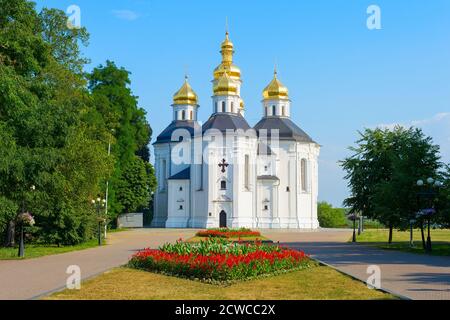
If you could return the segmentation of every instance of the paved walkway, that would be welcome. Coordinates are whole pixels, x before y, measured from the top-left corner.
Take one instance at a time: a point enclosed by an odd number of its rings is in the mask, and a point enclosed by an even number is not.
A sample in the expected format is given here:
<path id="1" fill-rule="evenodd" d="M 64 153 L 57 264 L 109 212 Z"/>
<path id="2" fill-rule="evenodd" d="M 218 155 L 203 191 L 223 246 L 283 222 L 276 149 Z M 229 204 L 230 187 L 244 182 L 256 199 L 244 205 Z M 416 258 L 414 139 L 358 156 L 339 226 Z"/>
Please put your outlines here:
<path id="1" fill-rule="evenodd" d="M 31 299 L 39 296 L 65 287 L 68 274 L 66 274 L 67 267 L 71 265 L 80 265 L 82 280 L 91 277 L 112 268 L 125 264 L 133 253 L 144 247 L 156 247 L 165 242 L 177 240 L 181 237 L 185 239 L 194 235 L 195 230 L 142 229 L 138 230 L 113 233 L 109 235 L 108 245 L 101 247 L 78 251 L 32 259 L 26 260 L 0 260 L 0 300 L 11 299 Z"/>
<path id="2" fill-rule="evenodd" d="M 394 293 L 414 299 L 450 299 L 450 257 L 437 257 L 383 250 L 375 248 L 347 243 L 352 231 L 346 230 L 326 230 L 306 232 L 301 232 L 290 230 L 279 231 L 271 230 L 263 230 L 263 234 L 276 241 L 303 250 L 311 256 L 331 265 L 344 272 L 364 281 L 368 278 L 367 267 L 371 265 L 378 265 L 381 270 L 381 282 L 382 288 Z M 125 264 L 133 253 L 144 247 L 156 247 L 167 241 L 174 241 L 181 237 L 185 239 L 193 235 L 196 230 L 153 229 L 145 229 L 110 234 L 109 245 L 102 247 L 33 259 L 17 261 L 0 261 L 0 299 L 31 299 L 65 287 L 67 277 L 66 270 L 69 265 L 80 265 L 83 279 L 89 278 L 112 268 Z"/>
<path id="3" fill-rule="evenodd" d="M 390 292 L 398 294 L 411 299 L 417 299 L 450 300 L 450 257 L 441 257 L 384 250 L 372 247 L 347 243 L 351 236 L 351 231 L 335 231 L 326 230 L 319 232 L 312 232 L 308 233 L 268 231 L 264 233 L 272 239 L 296 248 L 301 249 L 313 257 L 330 265 L 365 282 L 369 276 L 366 268 L 371 265 L 379 265 L 381 272 L 381 287 Z"/>

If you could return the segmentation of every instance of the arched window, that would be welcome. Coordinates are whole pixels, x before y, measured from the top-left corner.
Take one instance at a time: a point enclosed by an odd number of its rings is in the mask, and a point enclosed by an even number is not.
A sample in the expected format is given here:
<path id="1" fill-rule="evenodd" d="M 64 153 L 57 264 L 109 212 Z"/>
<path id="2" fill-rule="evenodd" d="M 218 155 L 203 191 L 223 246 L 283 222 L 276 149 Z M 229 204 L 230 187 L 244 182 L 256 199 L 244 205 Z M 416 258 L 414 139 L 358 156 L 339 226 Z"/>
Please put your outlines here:
<path id="1" fill-rule="evenodd" d="M 272 107 L 272 115 L 275 116 L 276 114 L 276 107 L 274 104 Z"/>
<path id="2" fill-rule="evenodd" d="M 215 112 L 218 112 L 218 102 L 215 102 Z"/>
<path id="3" fill-rule="evenodd" d="M 234 104 L 233 100 L 230 104 L 231 110 L 231 112 L 234 112 Z"/>
<path id="4" fill-rule="evenodd" d="M 307 192 L 307 161 L 306 159 L 302 159 L 301 162 L 301 188 L 303 192 Z"/>
<path id="5" fill-rule="evenodd" d="M 286 116 L 285 110 L 285 106 L 283 105 L 281 108 L 282 112 L 282 116 Z"/>
<path id="6" fill-rule="evenodd" d="M 222 108 L 221 112 L 226 112 L 226 102 L 224 101 L 222 101 Z"/>
<path id="7" fill-rule="evenodd" d="M 227 186 L 226 187 L 226 182 L 227 181 L 223 180 L 220 182 L 220 186 L 221 190 L 226 190 Z"/>
<path id="8" fill-rule="evenodd" d="M 193 112 L 191 109 L 190 114 L 190 120 L 193 120 Z"/>
<path id="9" fill-rule="evenodd" d="M 181 116 L 181 120 L 185 120 L 186 118 L 186 114 L 185 110 L 182 110 Z"/>

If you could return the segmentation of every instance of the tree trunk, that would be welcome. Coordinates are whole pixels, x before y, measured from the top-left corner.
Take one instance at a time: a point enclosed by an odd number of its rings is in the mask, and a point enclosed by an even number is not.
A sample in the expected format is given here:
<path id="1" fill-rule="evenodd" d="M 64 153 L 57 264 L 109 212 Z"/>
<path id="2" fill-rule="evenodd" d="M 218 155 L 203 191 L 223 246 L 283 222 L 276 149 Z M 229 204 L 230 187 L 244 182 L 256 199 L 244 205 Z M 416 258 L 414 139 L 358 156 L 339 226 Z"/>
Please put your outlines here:
<path id="1" fill-rule="evenodd" d="M 14 220 L 11 220 L 8 225 L 8 227 L 5 242 L 5 247 L 14 247 L 15 245 L 15 224 Z"/>
<path id="2" fill-rule="evenodd" d="M 426 247 L 426 243 L 425 238 L 423 224 L 423 220 L 420 225 L 421 232 L 422 242 L 423 248 L 425 251 Z"/>
<path id="3" fill-rule="evenodd" d="M 388 243 L 391 244 L 392 244 L 393 230 L 393 226 L 389 226 L 389 238 Z"/>

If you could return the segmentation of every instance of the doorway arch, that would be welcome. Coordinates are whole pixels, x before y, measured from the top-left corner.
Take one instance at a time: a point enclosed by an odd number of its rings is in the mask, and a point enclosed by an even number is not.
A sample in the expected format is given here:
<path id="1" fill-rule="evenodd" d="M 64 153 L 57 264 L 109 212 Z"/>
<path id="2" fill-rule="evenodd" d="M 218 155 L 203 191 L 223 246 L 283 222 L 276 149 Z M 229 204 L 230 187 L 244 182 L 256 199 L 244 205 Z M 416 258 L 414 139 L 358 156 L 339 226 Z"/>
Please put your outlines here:
<path id="1" fill-rule="evenodd" d="M 226 228 L 227 226 L 227 215 L 225 211 L 223 210 L 222 210 L 219 215 L 219 227 L 222 228 Z"/>

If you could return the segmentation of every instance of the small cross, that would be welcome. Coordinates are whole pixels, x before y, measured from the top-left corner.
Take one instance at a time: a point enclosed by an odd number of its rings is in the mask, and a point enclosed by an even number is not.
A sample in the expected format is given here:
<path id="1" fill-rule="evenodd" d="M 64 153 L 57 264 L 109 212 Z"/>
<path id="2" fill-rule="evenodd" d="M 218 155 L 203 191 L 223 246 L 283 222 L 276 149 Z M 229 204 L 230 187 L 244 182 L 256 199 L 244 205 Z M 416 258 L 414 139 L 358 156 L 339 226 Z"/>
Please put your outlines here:
<path id="1" fill-rule="evenodd" d="M 218 164 L 219 167 L 223 167 L 222 168 L 221 172 L 224 173 L 225 173 L 226 169 L 227 166 L 228 168 L 229 164 L 225 162 L 227 161 L 224 158 L 221 163 Z"/>

